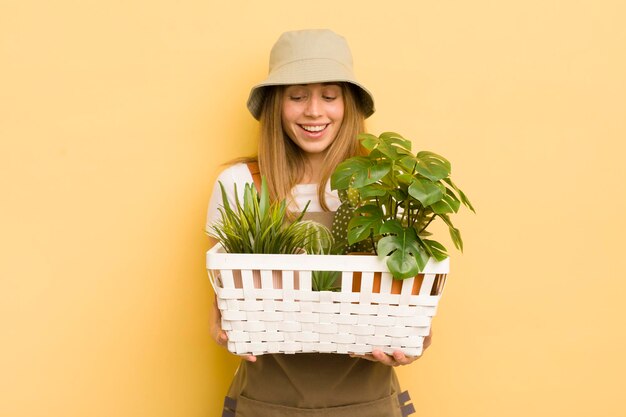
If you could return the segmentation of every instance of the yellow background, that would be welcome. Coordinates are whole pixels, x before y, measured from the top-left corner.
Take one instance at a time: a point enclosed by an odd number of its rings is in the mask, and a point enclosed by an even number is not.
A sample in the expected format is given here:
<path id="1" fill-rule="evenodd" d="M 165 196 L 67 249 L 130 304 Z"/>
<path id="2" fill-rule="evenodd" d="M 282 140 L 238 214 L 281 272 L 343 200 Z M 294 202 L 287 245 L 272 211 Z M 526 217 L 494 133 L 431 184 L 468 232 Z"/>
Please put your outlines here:
<path id="1" fill-rule="evenodd" d="M 358 78 L 374 92 L 378 111 L 369 121 L 369 131 L 396 130 L 414 141 L 415 148 L 436 151 L 452 160 L 455 178 L 477 206 L 478 215 L 462 214 L 455 221 L 464 233 L 466 252 L 453 254 L 451 276 L 434 325 L 434 343 L 421 360 L 399 371 L 403 385 L 410 390 L 420 417 L 624 416 L 626 268 L 624 263 L 626 99 L 626 6 L 620 1 L 409 1 L 381 2 L 205 1 L 68 1 L 1 0 L 0 15 L 0 416 L 122 416 L 217 416 L 237 360 L 211 343 L 207 332 L 211 290 L 204 268 L 204 217 L 212 183 L 224 160 L 254 152 L 256 125 L 244 107 L 250 85 L 265 77 L 269 49 L 282 30 L 327 26 L 344 35 L 352 46 Z"/>

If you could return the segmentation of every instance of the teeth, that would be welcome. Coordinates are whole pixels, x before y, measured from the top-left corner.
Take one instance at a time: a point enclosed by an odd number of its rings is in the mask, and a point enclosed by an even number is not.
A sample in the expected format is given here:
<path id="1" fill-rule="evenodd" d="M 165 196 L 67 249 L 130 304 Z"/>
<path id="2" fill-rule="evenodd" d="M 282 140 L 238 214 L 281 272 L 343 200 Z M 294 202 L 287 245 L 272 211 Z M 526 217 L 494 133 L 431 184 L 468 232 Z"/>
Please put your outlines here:
<path id="1" fill-rule="evenodd" d="M 318 132 L 324 130 L 327 125 L 313 126 L 306 126 L 302 125 L 301 127 L 305 130 L 311 132 Z"/>

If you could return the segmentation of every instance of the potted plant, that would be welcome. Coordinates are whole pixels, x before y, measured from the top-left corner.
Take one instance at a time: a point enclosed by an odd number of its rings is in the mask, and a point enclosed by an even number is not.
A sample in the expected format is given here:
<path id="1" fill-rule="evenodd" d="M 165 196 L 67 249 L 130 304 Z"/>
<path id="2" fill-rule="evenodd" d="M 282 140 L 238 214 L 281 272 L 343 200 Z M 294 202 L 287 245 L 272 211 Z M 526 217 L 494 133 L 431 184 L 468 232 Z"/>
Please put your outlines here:
<path id="1" fill-rule="evenodd" d="M 303 219 L 308 207 L 308 203 L 302 212 L 292 221 L 288 221 L 287 201 L 270 202 L 266 181 L 264 176 L 261 180 L 261 189 L 259 193 L 254 184 L 244 184 L 243 203 L 239 201 L 236 185 L 234 186 L 235 206 L 231 207 L 223 184 L 219 182 L 223 203 L 219 210 L 222 218 L 208 230 L 207 234 L 218 241 L 226 253 L 246 254 L 297 254 L 301 253 L 320 254 L 327 253 L 332 244 L 332 236 L 328 228 L 316 222 Z M 313 277 L 313 284 L 314 290 L 332 290 L 334 279 L 330 273 L 318 271 Z M 255 287 L 260 287 L 260 275 L 258 270 L 254 273 Z M 273 274 L 277 285 L 281 285 L 280 280 L 280 274 Z M 240 285 L 240 276 L 237 281 Z"/>
<path id="2" fill-rule="evenodd" d="M 271 203 L 265 178 L 262 178 L 260 194 L 253 184 L 245 184 L 242 204 L 239 200 L 236 185 L 234 186 L 235 202 L 235 207 L 231 207 L 223 183 L 219 183 L 222 195 L 223 203 L 219 210 L 222 218 L 207 231 L 208 235 L 218 240 L 227 253 L 287 254 L 295 254 L 304 250 L 311 253 L 318 253 L 323 252 L 325 247 L 329 247 L 332 240 L 332 236 L 326 227 L 313 221 L 303 220 L 308 204 L 294 221 L 287 221 L 287 200 Z"/>
<path id="3" fill-rule="evenodd" d="M 352 157 L 338 165 L 331 178 L 331 189 L 338 190 L 342 203 L 337 212 L 338 219 L 332 232 L 336 242 L 334 246 L 347 252 L 355 248 L 387 257 L 386 264 L 394 279 L 403 279 L 416 276 L 426 265 L 430 257 L 440 262 L 448 257 L 447 249 L 438 241 L 430 239 L 429 227 L 436 219 L 440 219 L 446 224 L 455 247 L 462 251 L 463 243 L 460 232 L 452 223 L 451 216 L 463 205 L 475 211 L 467 197 L 451 180 L 451 163 L 443 157 L 427 150 L 413 153 L 410 141 L 393 132 L 385 132 L 378 137 L 371 134 L 362 134 L 358 137 L 363 147 L 369 151 L 367 155 Z"/>

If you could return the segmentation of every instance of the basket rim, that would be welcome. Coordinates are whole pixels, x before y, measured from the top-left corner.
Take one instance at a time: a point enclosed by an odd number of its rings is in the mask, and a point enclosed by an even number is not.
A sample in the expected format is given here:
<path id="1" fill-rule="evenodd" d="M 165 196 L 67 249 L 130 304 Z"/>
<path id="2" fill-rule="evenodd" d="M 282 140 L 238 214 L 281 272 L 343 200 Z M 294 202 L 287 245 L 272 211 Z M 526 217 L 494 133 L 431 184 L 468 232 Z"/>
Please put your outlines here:
<path id="1" fill-rule="evenodd" d="M 316 270 L 320 271 L 371 272 L 389 272 L 386 263 L 387 257 L 379 257 L 375 255 L 326 255 L 298 254 L 246 254 L 226 253 L 221 244 L 219 242 L 206 252 L 206 268 L 211 270 L 236 269 L 309 271 Z M 439 262 L 431 258 L 420 274 L 449 274 L 449 257 Z"/>

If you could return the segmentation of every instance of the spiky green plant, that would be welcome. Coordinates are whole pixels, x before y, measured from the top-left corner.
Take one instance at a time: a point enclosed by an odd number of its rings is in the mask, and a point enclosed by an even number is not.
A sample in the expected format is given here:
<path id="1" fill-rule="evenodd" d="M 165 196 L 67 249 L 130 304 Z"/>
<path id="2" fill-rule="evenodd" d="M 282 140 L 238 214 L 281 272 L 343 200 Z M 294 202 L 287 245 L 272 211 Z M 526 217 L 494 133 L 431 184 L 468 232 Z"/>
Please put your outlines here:
<path id="1" fill-rule="evenodd" d="M 341 272 L 337 271 L 312 271 L 312 287 L 314 291 L 338 291 L 342 288 L 338 284 L 341 276 Z"/>
<path id="2" fill-rule="evenodd" d="M 243 203 L 239 201 L 236 186 L 234 190 L 235 198 L 234 208 L 229 202 L 223 183 L 219 182 L 223 202 L 219 210 L 221 217 L 207 232 L 212 237 L 220 241 L 226 252 L 231 253 L 284 254 L 295 254 L 303 250 L 309 253 L 322 253 L 328 247 L 332 246 L 332 236 L 328 228 L 314 221 L 303 220 L 308 204 L 293 222 L 288 221 L 287 203 L 285 199 L 271 203 L 265 178 L 263 176 L 260 195 L 253 184 L 244 184 Z"/>

